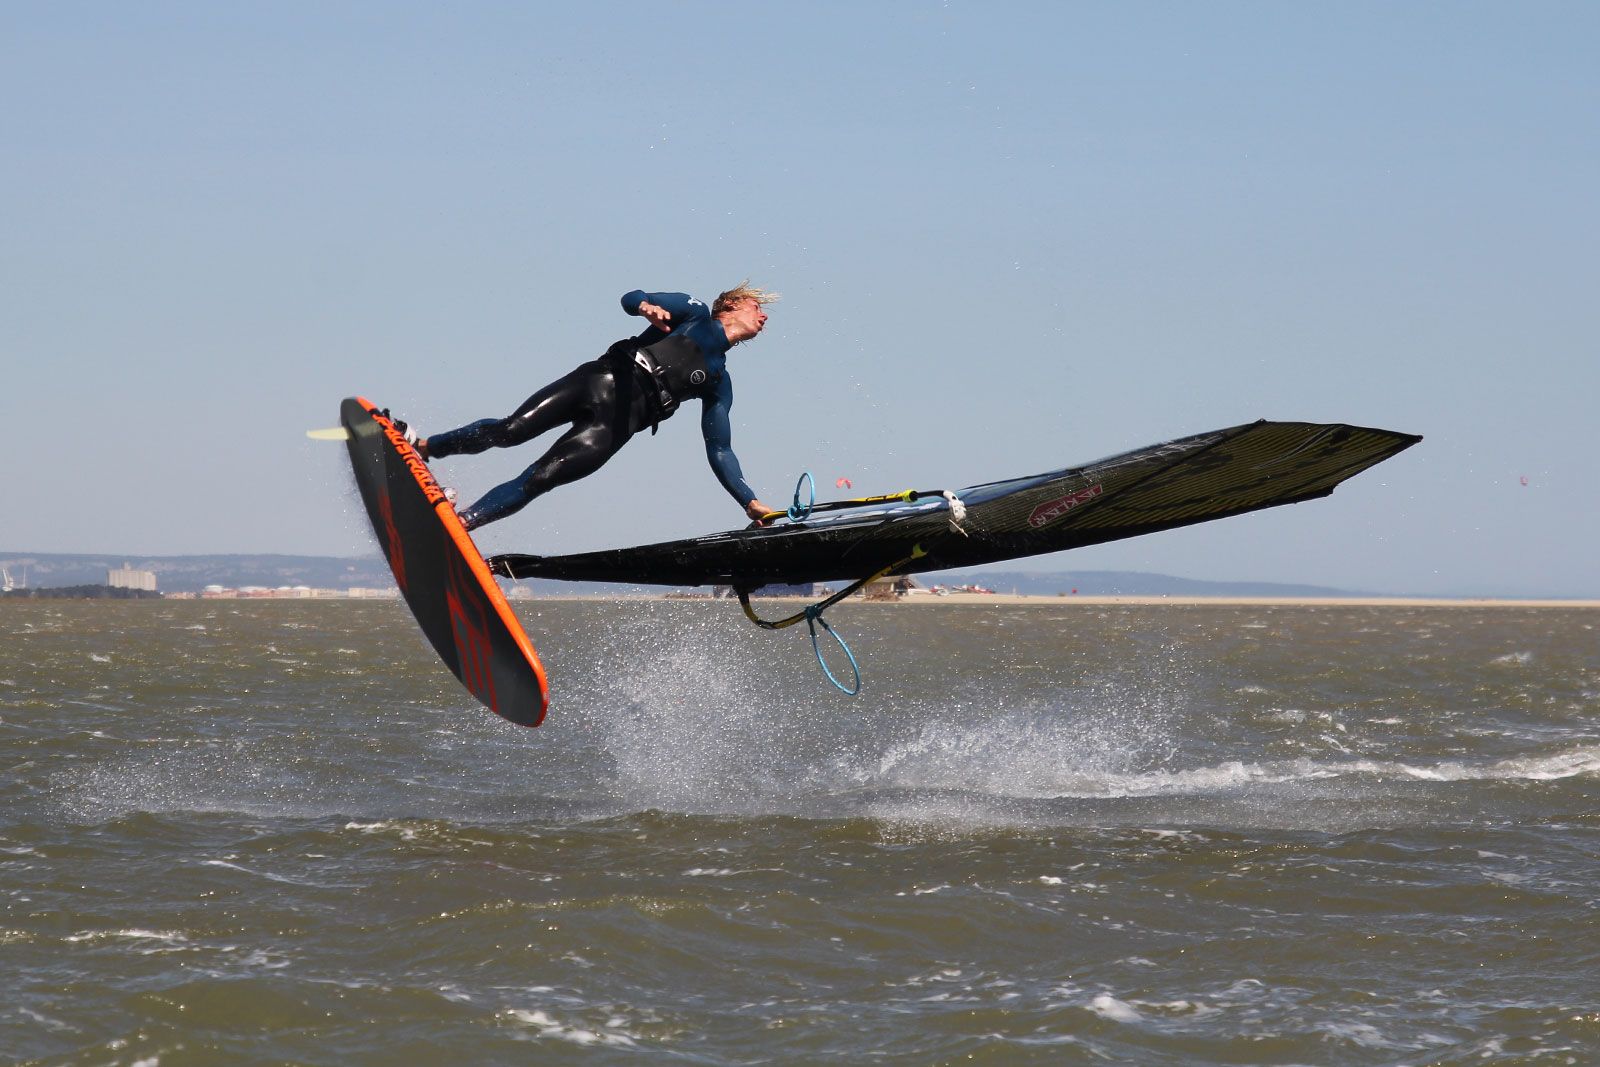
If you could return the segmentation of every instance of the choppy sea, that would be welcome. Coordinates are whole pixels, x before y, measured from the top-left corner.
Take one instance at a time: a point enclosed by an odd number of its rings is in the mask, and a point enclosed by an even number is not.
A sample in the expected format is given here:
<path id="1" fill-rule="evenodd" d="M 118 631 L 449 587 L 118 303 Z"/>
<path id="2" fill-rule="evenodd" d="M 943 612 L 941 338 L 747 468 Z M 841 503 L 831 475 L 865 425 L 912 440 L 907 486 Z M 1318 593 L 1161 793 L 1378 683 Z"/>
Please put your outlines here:
<path id="1" fill-rule="evenodd" d="M 759 632 L 727 603 L 630 600 L 520 603 L 552 676 L 552 712 L 536 731 L 503 722 L 477 706 L 439 666 L 400 604 L 356 601 L 0 602 L 0 1063 L 179 1067 L 198 1064 L 1600 1064 L 1600 611 L 1559 608 L 844 604 L 829 613 L 863 661 L 864 692 L 848 699 L 822 681 L 803 631 Z"/>

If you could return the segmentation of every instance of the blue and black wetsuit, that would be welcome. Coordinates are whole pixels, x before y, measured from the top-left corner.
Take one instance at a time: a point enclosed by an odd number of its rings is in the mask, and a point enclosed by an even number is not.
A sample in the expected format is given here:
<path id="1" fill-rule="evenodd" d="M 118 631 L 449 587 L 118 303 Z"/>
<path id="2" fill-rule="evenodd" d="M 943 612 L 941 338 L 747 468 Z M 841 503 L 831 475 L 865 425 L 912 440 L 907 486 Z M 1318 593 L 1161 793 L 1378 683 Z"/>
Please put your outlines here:
<path id="1" fill-rule="evenodd" d="M 556 427 L 571 424 L 551 448 L 520 476 L 491 490 L 459 515 L 469 530 L 513 514 L 547 491 L 594 473 L 638 431 L 672 415 L 679 401 L 698 396 L 703 402 L 701 425 L 710 464 L 721 485 L 745 508 L 757 497 L 744 480 L 732 447 L 729 415 L 734 393 L 724 364 L 729 344 L 722 326 L 703 302 L 681 293 L 647 293 L 636 290 L 622 296 L 623 310 L 634 316 L 646 300 L 671 314 L 670 333 L 651 326 L 636 337 L 616 343 L 600 358 L 585 363 L 531 396 L 506 419 L 483 419 L 455 430 L 428 436 L 427 451 L 430 459 L 520 445 Z"/>

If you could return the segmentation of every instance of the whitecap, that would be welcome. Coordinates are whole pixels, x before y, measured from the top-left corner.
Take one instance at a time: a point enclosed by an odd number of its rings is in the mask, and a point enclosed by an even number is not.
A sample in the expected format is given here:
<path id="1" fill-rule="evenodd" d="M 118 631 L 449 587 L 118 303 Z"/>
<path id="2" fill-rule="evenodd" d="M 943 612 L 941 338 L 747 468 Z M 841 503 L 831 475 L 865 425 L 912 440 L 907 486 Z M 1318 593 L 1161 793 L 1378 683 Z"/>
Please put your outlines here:
<path id="1" fill-rule="evenodd" d="M 1103 993 L 1095 996 L 1088 1006 L 1089 1010 L 1100 1016 L 1117 1022 L 1130 1023 L 1141 1021 L 1143 1017 L 1133 1005 Z"/>
<path id="2" fill-rule="evenodd" d="M 1392 766 L 1411 777 L 1433 781 L 1512 780 L 1550 781 L 1586 775 L 1600 774 L 1600 746 L 1589 745 L 1546 755 L 1517 757 L 1482 763 L 1445 762 L 1431 767 L 1397 764 Z"/>
<path id="3" fill-rule="evenodd" d="M 536 1029 L 536 1037 L 561 1040 L 584 1046 L 591 1045 L 632 1047 L 637 1043 L 636 1037 L 614 1026 L 609 1029 L 592 1030 L 560 1023 L 543 1011 L 537 1010 L 510 1009 L 503 1013 L 508 1017 Z M 607 1023 L 615 1023 L 619 1020 L 611 1019 Z"/>
<path id="4" fill-rule="evenodd" d="M 186 936 L 176 931 L 156 931 L 133 928 L 122 930 L 86 931 L 67 936 L 64 940 L 72 943 L 108 940 L 151 940 L 169 944 L 183 943 L 188 940 Z"/>
<path id="5" fill-rule="evenodd" d="M 1343 1040 L 1365 1048 L 1399 1048 L 1408 1047 L 1388 1040 L 1376 1027 L 1366 1023 L 1354 1022 L 1325 1021 L 1319 1025 L 1324 1040 Z"/>

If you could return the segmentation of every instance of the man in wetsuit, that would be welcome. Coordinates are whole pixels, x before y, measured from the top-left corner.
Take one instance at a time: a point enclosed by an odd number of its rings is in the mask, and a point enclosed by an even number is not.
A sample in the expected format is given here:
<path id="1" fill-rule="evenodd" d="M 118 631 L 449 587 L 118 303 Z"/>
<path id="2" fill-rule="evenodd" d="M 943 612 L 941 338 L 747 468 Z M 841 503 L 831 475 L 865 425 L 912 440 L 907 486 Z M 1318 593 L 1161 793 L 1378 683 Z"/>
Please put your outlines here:
<path id="1" fill-rule="evenodd" d="M 552 447 L 520 476 L 493 489 L 458 515 L 469 530 L 511 515 L 547 491 L 594 473 L 642 427 L 654 428 L 688 398 L 702 399 L 701 427 L 710 464 L 718 480 L 753 520 L 770 511 L 746 483 L 731 447 L 730 410 L 734 394 L 724 363 L 728 349 L 759 334 L 768 318 L 762 307 L 777 296 L 742 284 L 719 295 L 710 307 L 686 294 L 629 292 L 620 299 L 626 313 L 646 318 L 650 324 L 640 335 L 617 342 L 601 357 L 584 364 L 532 395 L 506 419 L 486 419 L 422 439 L 404 430 L 426 460 L 480 453 L 490 448 L 518 446 L 560 425 L 571 425 Z"/>

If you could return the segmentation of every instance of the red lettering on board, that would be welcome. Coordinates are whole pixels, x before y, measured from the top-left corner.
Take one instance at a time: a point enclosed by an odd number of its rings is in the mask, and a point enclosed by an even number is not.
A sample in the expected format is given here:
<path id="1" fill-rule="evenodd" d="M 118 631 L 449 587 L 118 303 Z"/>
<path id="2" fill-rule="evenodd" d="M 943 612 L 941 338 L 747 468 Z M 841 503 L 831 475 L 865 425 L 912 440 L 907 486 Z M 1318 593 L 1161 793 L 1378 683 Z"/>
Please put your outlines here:
<path id="1" fill-rule="evenodd" d="M 429 504 L 435 506 L 446 499 L 446 495 L 423 460 L 416 451 L 394 427 L 389 419 L 375 412 L 373 417 L 380 425 L 386 438 L 399 454 L 406 467 L 422 490 Z"/>

